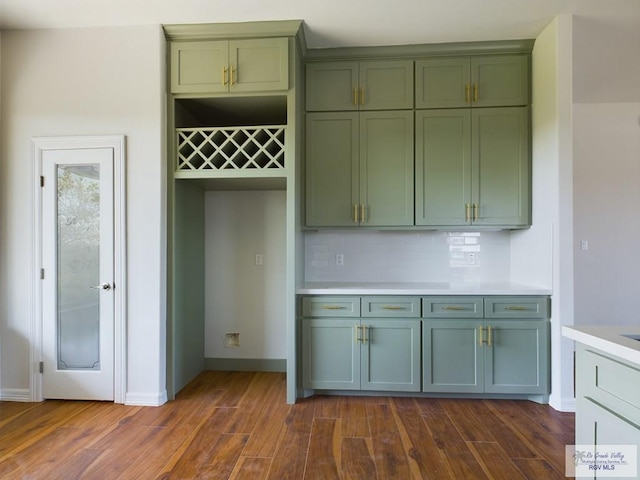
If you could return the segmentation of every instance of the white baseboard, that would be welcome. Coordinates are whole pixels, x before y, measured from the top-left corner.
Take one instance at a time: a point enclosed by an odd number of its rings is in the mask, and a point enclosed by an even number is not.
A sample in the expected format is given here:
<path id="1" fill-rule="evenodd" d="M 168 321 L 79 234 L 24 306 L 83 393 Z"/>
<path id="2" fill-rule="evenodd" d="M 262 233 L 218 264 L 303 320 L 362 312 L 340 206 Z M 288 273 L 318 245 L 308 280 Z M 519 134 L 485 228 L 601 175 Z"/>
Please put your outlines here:
<path id="1" fill-rule="evenodd" d="M 134 406 L 160 406 L 167 402 L 167 391 L 165 390 L 157 394 L 137 393 L 127 393 L 125 397 L 125 405 Z"/>
<path id="2" fill-rule="evenodd" d="M 0 392 L 0 400 L 4 401 L 25 402 L 31 402 L 31 392 L 27 389 L 2 389 Z"/>
<path id="3" fill-rule="evenodd" d="M 568 398 L 564 398 L 558 399 L 551 396 L 550 398 L 549 405 L 553 408 L 558 411 L 565 412 L 575 412 L 576 406 L 576 399 L 572 397 Z"/>

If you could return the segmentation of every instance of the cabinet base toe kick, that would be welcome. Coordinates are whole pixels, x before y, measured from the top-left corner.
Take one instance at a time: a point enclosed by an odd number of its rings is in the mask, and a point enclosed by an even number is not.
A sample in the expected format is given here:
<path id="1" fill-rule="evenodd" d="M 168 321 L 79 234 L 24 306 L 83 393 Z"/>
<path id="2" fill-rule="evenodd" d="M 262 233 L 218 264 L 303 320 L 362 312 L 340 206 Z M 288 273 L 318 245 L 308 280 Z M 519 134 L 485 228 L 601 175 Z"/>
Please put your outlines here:
<path id="1" fill-rule="evenodd" d="M 382 397 L 400 397 L 422 399 L 467 399 L 490 400 L 507 400 L 530 401 L 540 404 L 549 404 L 549 395 L 508 394 L 474 394 L 452 393 L 435 393 L 413 392 L 374 391 L 350 390 L 320 390 L 304 389 L 298 396 L 298 398 L 308 398 L 316 395 L 339 396 Z"/>

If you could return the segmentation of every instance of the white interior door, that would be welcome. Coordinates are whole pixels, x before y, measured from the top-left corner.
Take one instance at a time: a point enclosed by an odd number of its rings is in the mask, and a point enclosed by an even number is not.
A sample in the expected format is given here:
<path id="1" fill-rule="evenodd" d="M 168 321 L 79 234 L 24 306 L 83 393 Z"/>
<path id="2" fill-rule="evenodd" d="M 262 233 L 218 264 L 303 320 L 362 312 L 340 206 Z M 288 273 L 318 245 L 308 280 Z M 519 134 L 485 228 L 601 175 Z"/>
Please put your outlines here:
<path id="1" fill-rule="evenodd" d="M 42 152 L 41 165 L 44 184 L 42 188 L 42 256 L 43 275 L 42 286 L 42 398 L 97 400 L 114 400 L 114 331 L 115 313 L 114 292 L 119 286 L 114 283 L 114 148 L 81 148 L 77 149 L 46 150 Z"/>

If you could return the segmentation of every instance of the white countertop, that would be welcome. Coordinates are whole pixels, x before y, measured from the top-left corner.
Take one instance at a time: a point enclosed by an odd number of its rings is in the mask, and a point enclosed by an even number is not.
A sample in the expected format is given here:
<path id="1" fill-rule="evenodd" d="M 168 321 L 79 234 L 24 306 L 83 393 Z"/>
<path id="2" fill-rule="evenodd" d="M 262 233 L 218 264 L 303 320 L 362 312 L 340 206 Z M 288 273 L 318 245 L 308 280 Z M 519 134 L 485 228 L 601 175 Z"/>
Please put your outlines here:
<path id="1" fill-rule="evenodd" d="M 296 290 L 296 294 L 331 295 L 551 295 L 551 290 L 542 288 L 510 283 L 456 283 L 436 282 L 414 283 L 366 283 L 312 282 L 303 285 Z"/>
<path id="2" fill-rule="evenodd" d="M 635 338 L 640 338 L 640 326 L 562 326 L 562 335 L 578 342 L 616 356 L 623 359 L 640 365 L 640 341 L 629 338 L 624 335 L 629 335 Z"/>

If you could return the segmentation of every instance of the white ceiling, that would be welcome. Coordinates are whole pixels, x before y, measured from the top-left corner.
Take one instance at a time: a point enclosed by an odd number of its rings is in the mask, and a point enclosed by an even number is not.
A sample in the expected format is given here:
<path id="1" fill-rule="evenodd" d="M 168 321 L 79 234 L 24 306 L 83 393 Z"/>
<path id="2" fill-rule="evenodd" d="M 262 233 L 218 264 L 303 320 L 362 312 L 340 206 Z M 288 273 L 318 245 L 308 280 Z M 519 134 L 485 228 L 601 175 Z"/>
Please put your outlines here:
<path id="1" fill-rule="evenodd" d="M 640 18 L 640 0 L 319 0 L 315 1 L 307 0 L 0 0 L 0 29 L 54 28 L 186 23 L 209 23 L 299 19 L 304 20 L 306 37 L 309 48 L 451 42 L 456 41 L 495 40 L 535 38 L 556 15 L 567 13 L 578 15 L 605 17 L 628 25 L 630 17 L 637 23 Z"/>

